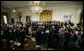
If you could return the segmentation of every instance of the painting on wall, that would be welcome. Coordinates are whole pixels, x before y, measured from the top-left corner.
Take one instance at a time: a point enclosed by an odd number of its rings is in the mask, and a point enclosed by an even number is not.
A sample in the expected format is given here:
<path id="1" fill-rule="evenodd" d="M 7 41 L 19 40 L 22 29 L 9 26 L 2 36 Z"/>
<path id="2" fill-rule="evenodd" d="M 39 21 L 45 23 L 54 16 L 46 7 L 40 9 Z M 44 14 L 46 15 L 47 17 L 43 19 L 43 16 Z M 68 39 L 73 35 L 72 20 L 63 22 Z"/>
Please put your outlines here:
<path id="1" fill-rule="evenodd" d="M 71 15 L 69 16 L 64 16 L 64 22 L 70 22 L 71 20 Z"/>

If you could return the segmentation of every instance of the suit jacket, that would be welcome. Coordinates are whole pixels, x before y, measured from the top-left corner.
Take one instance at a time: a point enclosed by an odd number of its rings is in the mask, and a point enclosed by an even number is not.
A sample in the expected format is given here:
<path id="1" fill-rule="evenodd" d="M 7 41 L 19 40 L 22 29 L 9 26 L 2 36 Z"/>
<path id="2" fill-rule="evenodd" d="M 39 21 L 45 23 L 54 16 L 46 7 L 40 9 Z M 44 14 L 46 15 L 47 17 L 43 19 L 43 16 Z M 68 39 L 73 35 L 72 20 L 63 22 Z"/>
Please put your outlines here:
<path id="1" fill-rule="evenodd" d="M 40 31 L 36 31 L 35 35 L 35 39 L 37 43 L 37 45 L 41 45 L 41 32 Z"/>

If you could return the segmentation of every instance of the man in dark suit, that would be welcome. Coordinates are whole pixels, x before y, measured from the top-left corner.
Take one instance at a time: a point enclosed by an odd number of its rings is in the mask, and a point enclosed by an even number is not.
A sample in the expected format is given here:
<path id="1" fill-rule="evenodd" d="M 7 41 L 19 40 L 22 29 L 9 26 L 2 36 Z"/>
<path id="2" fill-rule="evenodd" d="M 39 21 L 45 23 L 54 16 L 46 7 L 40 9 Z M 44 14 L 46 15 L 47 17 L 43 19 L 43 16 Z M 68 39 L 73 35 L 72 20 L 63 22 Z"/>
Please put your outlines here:
<path id="1" fill-rule="evenodd" d="M 64 41 L 65 37 L 64 30 L 61 30 L 59 33 L 58 37 L 57 46 L 56 50 L 63 50 L 64 45 Z"/>
<path id="2" fill-rule="evenodd" d="M 77 30 L 74 38 L 74 47 L 78 49 L 79 47 L 79 43 L 81 39 L 81 33 L 78 31 Z"/>
<path id="3" fill-rule="evenodd" d="M 35 34 L 36 45 L 41 45 L 41 31 L 38 27 L 37 30 Z"/>
<path id="4" fill-rule="evenodd" d="M 52 28 L 51 28 L 49 32 L 49 47 L 53 48 L 54 46 L 54 32 Z"/>
<path id="5" fill-rule="evenodd" d="M 74 35 L 72 31 L 71 30 L 69 36 L 68 34 L 68 39 L 66 49 L 73 49 L 74 37 Z"/>

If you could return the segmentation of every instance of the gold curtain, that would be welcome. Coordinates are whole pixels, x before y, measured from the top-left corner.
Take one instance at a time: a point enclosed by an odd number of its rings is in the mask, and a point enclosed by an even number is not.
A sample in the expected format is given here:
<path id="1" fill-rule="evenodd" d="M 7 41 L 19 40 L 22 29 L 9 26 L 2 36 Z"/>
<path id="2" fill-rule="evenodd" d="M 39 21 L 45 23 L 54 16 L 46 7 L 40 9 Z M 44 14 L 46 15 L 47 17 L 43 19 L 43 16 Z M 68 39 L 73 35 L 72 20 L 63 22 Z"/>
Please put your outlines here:
<path id="1" fill-rule="evenodd" d="M 52 10 L 45 10 L 41 13 L 40 14 L 40 21 L 51 21 L 52 19 Z"/>

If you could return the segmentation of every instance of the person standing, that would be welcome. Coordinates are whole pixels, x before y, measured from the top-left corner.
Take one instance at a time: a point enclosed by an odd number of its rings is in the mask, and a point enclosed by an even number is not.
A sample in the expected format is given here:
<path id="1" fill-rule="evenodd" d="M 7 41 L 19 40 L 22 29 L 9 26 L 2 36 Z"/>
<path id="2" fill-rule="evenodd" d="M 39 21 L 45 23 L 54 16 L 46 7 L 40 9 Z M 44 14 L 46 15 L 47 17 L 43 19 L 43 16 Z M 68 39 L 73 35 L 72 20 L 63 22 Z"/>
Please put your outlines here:
<path id="1" fill-rule="evenodd" d="M 56 50 L 63 50 L 64 49 L 63 46 L 64 48 L 64 43 L 65 37 L 64 30 L 61 30 L 59 33 L 58 37 L 57 46 Z"/>
<path id="2" fill-rule="evenodd" d="M 68 36 L 68 40 L 66 48 L 66 50 L 69 49 L 71 50 L 73 47 L 74 39 L 74 35 L 72 31 L 71 30 Z"/>
<path id="3" fill-rule="evenodd" d="M 37 30 L 35 34 L 36 45 L 41 45 L 41 31 L 38 27 Z"/>
<path id="4" fill-rule="evenodd" d="M 79 43 L 81 39 L 81 33 L 78 31 L 76 31 L 74 41 L 74 48 L 75 46 L 78 50 L 79 46 Z"/>
<path id="5" fill-rule="evenodd" d="M 49 32 L 49 47 L 53 48 L 54 46 L 54 30 L 51 28 Z"/>

